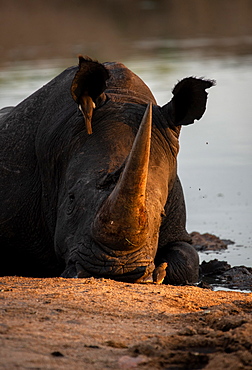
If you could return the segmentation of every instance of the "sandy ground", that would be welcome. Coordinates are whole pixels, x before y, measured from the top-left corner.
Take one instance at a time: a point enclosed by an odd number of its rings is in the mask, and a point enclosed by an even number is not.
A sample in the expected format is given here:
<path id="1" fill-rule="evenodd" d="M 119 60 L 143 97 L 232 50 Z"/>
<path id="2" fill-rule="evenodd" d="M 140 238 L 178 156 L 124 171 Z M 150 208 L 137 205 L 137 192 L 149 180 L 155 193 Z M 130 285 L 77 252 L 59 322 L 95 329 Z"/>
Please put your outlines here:
<path id="1" fill-rule="evenodd" d="M 64 279 L 60 278 L 42 279 L 15 277 L 2 277 L 0 281 L 0 369 L 114 369 L 215 369 L 252 369 L 252 294 L 235 292 L 213 291 L 190 286 L 182 287 L 148 284 L 130 284 L 101 279 Z"/>

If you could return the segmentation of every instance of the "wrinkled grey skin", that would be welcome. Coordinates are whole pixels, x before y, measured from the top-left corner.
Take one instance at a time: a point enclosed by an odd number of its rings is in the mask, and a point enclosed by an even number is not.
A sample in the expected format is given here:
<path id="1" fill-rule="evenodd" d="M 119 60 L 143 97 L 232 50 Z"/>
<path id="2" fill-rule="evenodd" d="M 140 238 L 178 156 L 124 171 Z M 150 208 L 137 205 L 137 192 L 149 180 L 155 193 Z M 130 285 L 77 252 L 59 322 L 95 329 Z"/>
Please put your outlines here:
<path id="1" fill-rule="evenodd" d="M 29 276 L 98 277 L 107 277 L 118 280 L 136 282 L 150 279 L 154 267 L 164 261 L 168 261 L 166 283 L 176 284 L 195 283 L 198 278 L 198 256 L 190 244 L 190 238 L 185 229 L 185 207 L 182 189 L 176 173 L 176 160 L 179 148 L 178 140 L 181 124 L 192 123 L 194 119 L 199 119 L 205 110 L 206 97 L 205 88 L 212 86 L 211 82 L 201 88 L 204 98 L 198 113 L 195 101 L 189 103 L 182 97 L 177 103 L 174 99 L 163 107 L 157 106 L 153 95 L 145 84 L 122 64 L 116 63 L 105 63 L 110 75 L 105 92 L 106 99 L 94 109 L 92 121 L 93 133 L 89 136 L 86 132 L 83 117 L 71 96 L 70 89 L 77 67 L 69 68 L 14 108 L 8 108 L 0 112 L 1 127 L 0 146 L 0 213 L 1 275 L 12 274 Z M 96 241 L 92 233 L 94 220 L 102 205 L 114 188 L 124 167 L 146 107 L 149 102 L 153 102 L 153 116 L 150 160 L 147 187 L 146 211 L 148 222 L 148 228 L 146 240 L 140 247 L 134 246 L 122 250 Z"/>

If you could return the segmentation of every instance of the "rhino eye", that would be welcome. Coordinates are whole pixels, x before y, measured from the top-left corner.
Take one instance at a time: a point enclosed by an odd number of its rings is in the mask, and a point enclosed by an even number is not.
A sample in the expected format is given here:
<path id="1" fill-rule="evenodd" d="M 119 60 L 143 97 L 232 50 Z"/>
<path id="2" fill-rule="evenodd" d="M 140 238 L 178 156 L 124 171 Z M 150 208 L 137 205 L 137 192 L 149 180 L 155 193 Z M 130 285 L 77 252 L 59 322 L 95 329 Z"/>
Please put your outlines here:
<path id="1" fill-rule="evenodd" d="M 68 215 L 72 213 L 73 209 L 74 209 L 75 197 L 73 193 L 69 193 L 68 198 L 68 203 L 66 212 Z"/>
<path id="2" fill-rule="evenodd" d="M 69 199 L 71 202 L 75 200 L 75 197 L 73 193 L 69 193 Z"/>

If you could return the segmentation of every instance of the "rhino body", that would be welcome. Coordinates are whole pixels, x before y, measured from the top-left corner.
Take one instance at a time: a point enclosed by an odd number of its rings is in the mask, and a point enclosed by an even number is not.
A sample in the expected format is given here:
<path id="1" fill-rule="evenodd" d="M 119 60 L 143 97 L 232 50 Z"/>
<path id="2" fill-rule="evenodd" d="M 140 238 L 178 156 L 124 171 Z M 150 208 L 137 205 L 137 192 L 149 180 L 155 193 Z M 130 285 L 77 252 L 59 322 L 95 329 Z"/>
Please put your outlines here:
<path id="1" fill-rule="evenodd" d="M 151 92 L 144 82 L 121 63 L 99 63 L 87 58 L 80 58 L 79 66 L 69 68 L 15 107 L 3 109 L 0 115 L 1 128 L 0 161 L 0 237 L 1 249 L 0 274 L 7 275 L 80 277 L 102 277 L 131 282 L 150 281 L 156 265 L 167 262 L 165 282 L 173 284 L 195 283 L 198 278 L 198 255 L 190 244 L 190 238 L 185 228 L 186 215 L 183 192 L 177 173 L 177 158 L 181 125 L 191 124 L 196 119 L 200 119 L 205 110 L 207 97 L 206 89 L 212 86 L 212 81 L 189 77 L 179 82 L 173 90 L 173 99 L 162 107 L 158 106 Z"/>

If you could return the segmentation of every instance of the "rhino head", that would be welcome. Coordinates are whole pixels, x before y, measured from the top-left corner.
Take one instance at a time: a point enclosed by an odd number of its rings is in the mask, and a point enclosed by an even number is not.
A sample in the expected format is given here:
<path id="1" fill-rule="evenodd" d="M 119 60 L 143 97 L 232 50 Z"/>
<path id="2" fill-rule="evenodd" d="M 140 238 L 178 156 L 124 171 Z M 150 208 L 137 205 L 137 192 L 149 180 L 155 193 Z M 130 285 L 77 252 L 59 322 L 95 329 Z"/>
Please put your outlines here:
<path id="1" fill-rule="evenodd" d="M 55 240 L 56 253 L 66 266 L 63 277 L 107 277 L 119 280 L 133 282 L 148 281 L 151 277 L 156 263 L 164 261 L 168 262 L 167 274 L 179 275 L 179 270 L 187 269 L 190 264 L 195 272 L 193 281 L 197 275 L 198 260 L 193 249 L 188 243 L 190 239 L 185 229 L 185 211 L 183 194 L 177 174 L 177 156 L 179 149 L 179 136 L 181 125 L 191 124 L 196 119 L 200 119 L 205 110 L 207 97 L 206 89 L 213 85 L 212 81 L 189 77 L 179 82 L 173 90 L 173 99 L 163 107 L 158 106 L 151 92 L 142 80 L 120 63 L 107 63 L 101 64 L 88 58 L 80 57 L 78 68 L 71 85 L 71 93 L 76 105 L 76 126 L 68 146 L 72 148 L 59 190 Z M 178 278 L 178 283 L 191 278 Z"/>

